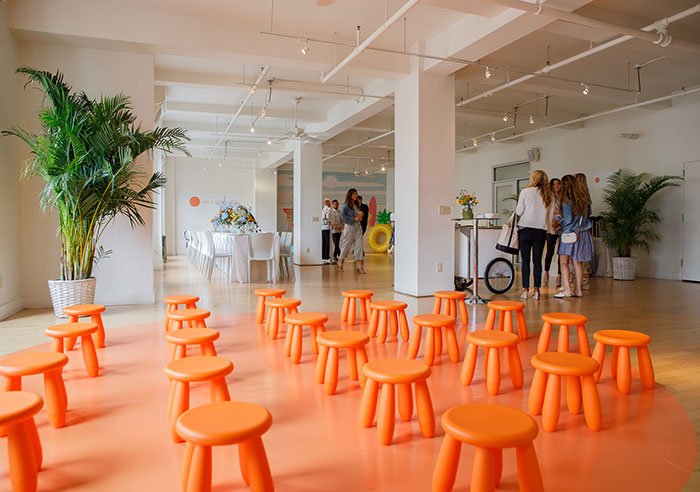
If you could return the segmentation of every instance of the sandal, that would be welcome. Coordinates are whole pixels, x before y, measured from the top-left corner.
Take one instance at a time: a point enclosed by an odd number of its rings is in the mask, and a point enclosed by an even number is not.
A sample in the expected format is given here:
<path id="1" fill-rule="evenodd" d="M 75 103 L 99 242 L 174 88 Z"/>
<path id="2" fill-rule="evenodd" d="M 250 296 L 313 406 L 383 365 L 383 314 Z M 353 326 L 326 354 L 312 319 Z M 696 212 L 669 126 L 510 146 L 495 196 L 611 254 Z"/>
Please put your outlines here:
<path id="1" fill-rule="evenodd" d="M 560 298 L 574 297 L 574 294 L 572 293 L 567 293 L 563 291 L 561 291 L 554 295 L 555 298 L 562 299 Z"/>

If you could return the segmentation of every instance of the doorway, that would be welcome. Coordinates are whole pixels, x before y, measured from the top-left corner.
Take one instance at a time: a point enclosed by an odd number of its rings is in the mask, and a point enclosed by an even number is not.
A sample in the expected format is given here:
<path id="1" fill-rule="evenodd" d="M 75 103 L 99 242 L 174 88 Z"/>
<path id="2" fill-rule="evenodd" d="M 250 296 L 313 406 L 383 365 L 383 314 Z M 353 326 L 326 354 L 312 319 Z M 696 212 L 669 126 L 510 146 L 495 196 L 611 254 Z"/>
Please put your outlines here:
<path id="1" fill-rule="evenodd" d="M 700 210 L 700 160 L 693 161 L 685 162 L 683 166 L 683 174 L 684 178 L 683 187 L 683 213 L 682 217 L 683 225 L 683 250 L 681 263 L 682 267 L 682 281 L 700 282 L 700 248 L 697 247 L 700 242 L 700 217 L 697 212 Z"/>

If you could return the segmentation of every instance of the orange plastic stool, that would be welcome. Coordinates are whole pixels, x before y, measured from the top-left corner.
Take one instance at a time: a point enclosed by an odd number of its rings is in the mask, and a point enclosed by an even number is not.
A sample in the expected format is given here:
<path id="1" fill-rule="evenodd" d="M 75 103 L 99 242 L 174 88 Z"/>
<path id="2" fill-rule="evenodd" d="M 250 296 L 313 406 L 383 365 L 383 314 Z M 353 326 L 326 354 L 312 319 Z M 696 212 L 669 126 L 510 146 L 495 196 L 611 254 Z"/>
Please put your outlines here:
<path id="1" fill-rule="evenodd" d="M 432 492 L 447 492 L 453 489 L 459 462 L 459 457 L 462 443 L 467 443 L 476 447 L 471 479 L 470 492 L 492 492 L 501 483 L 503 448 L 515 448 L 518 473 L 519 490 L 523 492 L 540 492 L 544 490 L 536 453 L 532 443 L 538 433 L 538 427 L 534 419 L 522 411 L 506 406 L 490 404 L 464 404 L 449 409 L 442 415 L 441 424 L 446 433 L 438 457 L 433 474 L 432 485 Z"/>
<path id="2" fill-rule="evenodd" d="M 537 352 L 542 353 L 548 351 L 549 347 L 552 325 L 560 325 L 558 337 L 558 352 L 569 352 L 569 326 L 576 327 L 579 347 L 579 352 L 583 355 L 590 356 L 590 349 L 586 329 L 586 324 L 588 320 L 585 316 L 579 314 L 571 313 L 554 312 L 542 314 L 542 319 L 544 323 L 539 339 Z"/>
<path id="3" fill-rule="evenodd" d="M 169 325 L 170 330 L 176 330 L 183 329 L 184 323 L 191 327 L 206 328 L 206 324 L 205 319 L 210 317 L 211 313 L 207 310 L 201 309 L 188 309 L 180 309 L 171 311 L 166 314 L 166 319 L 169 320 L 168 327 Z"/>
<path id="4" fill-rule="evenodd" d="M 210 381 L 211 402 L 228 401 L 230 397 L 225 377 L 233 371 L 233 365 L 231 361 L 225 358 L 205 355 L 178 359 L 171 362 L 165 367 L 165 373 L 171 381 L 168 409 L 171 427 L 171 436 L 175 442 L 183 442 L 175 429 L 175 425 L 179 416 L 189 408 L 190 400 L 190 382 Z"/>
<path id="5" fill-rule="evenodd" d="M 415 388 L 415 396 L 419 425 L 423 436 L 427 438 L 433 437 L 435 433 L 435 417 L 429 390 L 426 380 L 431 375 L 431 368 L 426 364 L 417 360 L 396 358 L 374 359 L 365 364 L 362 370 L 366 378 L 360 409 L 360 422 L 363 427 L 372 427 L 376 411 L 379 388 L 382 384 L 381 398 L 379 402 L 377 425 L 379 440 L 381 444 L 388 445 L 392 443 L 395 424 L 395 386 L 398 385 L 398 409 L 401 420 L 405 422 L 411 421 L 413 416 L 413 406 L 412 383 Z"/>
<path id="6" fill-rule="evenodd" d="M 498 316 L 497 330 L 513 333 L 514 321 L 517 321 L 518 332 L 520 339 L 524 340 L 528 338 L 526 322 L 524 315 L 525 304 L 517 301 L 511 301 L 501 300 L 499 301 L 492 301 L 487 304 L 488 312 L 484 328 L 486 330 L 492 330 L 496 329 L 496 317 Z"/>
<path id="7" fill-rule="evenodd" d="M 51 351 L 64 353 L 64 339 L 81 337 L 81 346 L 83 357 L 88 374 L 92 377 L 99 376 L 99 364 L 93 340 L 91 335 L 98 331 L 98 327 L 95 323 L 89 322 L 78 322 L 74 323 L 61 324 L 49 326 L 45 331 L 45 334 L 53 338 L 51 345 Z"/>
<path id="8" fill-rule="evenodd" d="M 178 310 L 180 305 L 182 305 L 187 309 L 198 309 L 196 304 L 201 299 L 197 296 L 191 295 L 170 295 L 164 297 L 163 300 L 166 305 L 166 315 L 164 324 L 164 328 L 166 332 L 170 331 L 170 320 L 167 316 L 168 313 L 172 311 Z"/>
<path id="9" fill-rule="evenodd" d="M 184 328 L 186 329 L 173 330 L 166 335 L 166 340 L 173 345 L 171 347 L 169 362 L 187 356 L 187 345 L 199 345 L 201 355 L 218 356 L 214 344 L 221 334 L 216 330 L 208 328 Z"/>
<path id="10" fill-rule="evenodd" d="M 255 492 L 272 492 L 274 487 L 264 446 L 261 437 L 272 426 L 272 417 L 267 409 L 259 405 L 251 403 L 226 401 L 208 404 L 188 410 L 177 420 L 176 427 L 177 431 L 186 442 L 182 471 L 182 491 L 187 492 L 207 492 L 211 490 L 212 474 L 212 446 L 238 445 L 239 466 L 243 480 Z"/>
<path id="11" fill-rule="evenodd" d="M 631 389 L 631 371 L 630 348 L 637 348 L 637 355 L 641 382 L 644 389 L 653 389 L 655 382 L 654 371 L 648 348 L 652 338 L 645 333 L 623 330 L 601 330 L 594 333 L 593 338 L 597 341 L 593 353 L 593 357 L 601 366 L 595 374 L 595 381 L 599 380 L 603 365 L 606 345 L 613 346 L 613 351 L 610 369 L 612 378 L 617 380 L 617 386 L 620 393 L 629 394 Z"/>
<path id="12" fill-rule="evenodd" d="M 371 303 L 374 292 L 367 290 L 347 290 L 342 292 L 344 299 L 341 314 L 341 322 L 346 322 L 350 325 L 354 325 L 356 317 L 356 304 L 359 304 L 360 316 L 361 321 L 366 322 L 371 311 Z"/>
<path id="13" fill-rule="evenodd" d="M 269 308 L 269 312 L 266 325 L 265 326 L 265 331 L 272 339 L 276 339 L 279 331 L 280 326 L 283 322 L 287 314 L 298 313 L 298 308 L 301 304 L 301 300 L 293 298 L 281 298 L 268 299 L 265 304 Z"/>
<path id="14" fill-rule="evenodd" d="M 95 335 L 94 340 L 96 347 L 101 348 L 105 347 L 105 332 L 101 316 L 101 313 L 106 310 L 105 306 L 94 304 L 85 304 L 83 305 L 76 305 L 67 307 L 63 309 L 63 313 L 69 317 L 69 323 L 78 322 L 80 317 L 85 317 L 90 316 L 92 322 L 98 326 L 98 330 Z M 73 350 L 77 338 L 71 338 L 66 341 L 66 350 Z"/>
<path id="15" fill-rule="evenodd" d="M 302 332 L 304 326 L 309 326 L 311 334 L 310 335 L 311 346 L 313 354 L 318 355 L 319 351 L 316 338 L 318 333 L 325 331 L 325 323 L 328 322 L 328 318 L 325 314 L 319 313 L 307 312 L 305 313 L 292 313 L 287 315 L 284 320 L 288 327 L 285 342 L 285 355 L 292 358 L 292 363 L 297 364 L 300 362 L 302 353 Z"/>
<path id="16" fill-rule="evenodd" d="M 285 289 L 267 288 L 262 289 L 256 289 L 254 292 L 258 298 L 256 310 L 256 323 L 260 324 L 264 322 L 266 306 L 266 298 L 269 297 L 275 298 L 279 298 L 286 294 Z"/>
<path id="17" fill-rule="evenodd" d="M 317 360 L 315 374 L 317 383 L 325 385 L 326 394 L 332 395 L 336 392 L 338 380 L 338 349 L 346 349 L 349 380 L 359 380 L 360 384 L 364 387 L 365 378 L 362 369 L 367 362 L 367 357 L 365 345 L 369 343 L 369 337 L 362 333 L 350 330 L 336 330 L 319 333 L 316 337 L 317 342 L 320 347 L 320 354 Z"/>
<path id="18" fill-rule="evenodd" d="M 500 355 L 500 349 L 507 349 L 510 376 L 514 388 L 519 389 L 523 387 L 523 371 L 518 346 L 520 339 L 516 334 L 507 332 L 488 330 L 480 330 L 467 333 L 467 340 L 469 344 L 462 367 L 461 378 L 462 385 L 471 385 L 475 370 L 478 347 L 481 346 L 485 348 L 485 369 L 487 390 L 490 395 L 499 395 L 501 374 Z"/>
<path id="19" fill-rule="evenodd" d="M 532 356 L 531 363 L 536 370 L 532 383 L 528 400 L 528 409 L 530 414 L 535 415 L 542 414 L 542 423 L 545 431 L 555 431 L 559 420 L 562 377 L 566 377 L 566 403 L 571 414 L 578 415 L 581 411 L 581 407 L 583 402 L 583 411 L 586 423 L 591 430 L 597 431 L 601 429 L 602 419 L 600 402 L 594 375 L 600 366 L 597 361 L 590 357 L 575 353 L 561 352 L 546 352 Z"/>
<path id="20" fill-rule="evenodd" d="M 26 352 L 9 355 L 0 359 L 0 375 L 5 376 L 5 391 L 20 391 L 22 387 L 22 377 L 31 375 L 44 374 L 44 388 L 49 422 L 55 428 L 60 428 L 65 425 L 67 404 L 67 397 L 62 374 L 63 367 L 68 363 L 68 358 L 64 353 L 48 352 Z"/>
<path id="21" fill-rule="evenodd" d="M 456 318 L 458 310 L 462 324 L 466 325 L 468 322 L 468 317 L 465 300 L 466 298 L 466 293 L 458 291 L 437 291 L 434 293 L 435 301 L 433 310 L 433 314 L 440 314 L 442 311 L 442 302 L 444 299 L 445 308 L 443 313 Z"/>
<path id="22" fill-rule="evenodd" d="M 419 314 L 412 318 L 415 327 L 410 339 L 408 356 L 413 359 L 416 358 L 420 347 L 423 328 L 430 328 L 430 331 L 426 333 L 426 344 L 423 356 L 424 360 L 429 366 L 433 365 L 436 356 L 440 356 L 443 352 L 442 347 L 442 328 L 446 330 L 447 346 L 449 357 L 452 362 L 459 362 L 459 348 L 455 330 L 456 318 L 445 314 Z"/>
<path id="23" fill-rule="evenodd" d="M 403 341 L 408 341 L 409 337 L 409 329 L 405 311 L 407 305 L 405 302 L 388 300 L 376 301 L 370 303 L 371 313 L 369 327 L 369 336 L 373 338 L 377 336 L 380 343 L 385 343 L 389 333 L 393 336 L 398 336 L 399 328 Z"/>
<path id="24" fill-rule="evenodd" d="M 43 405 L 42 399 L 34 393 L 19 391 L 11 391 L 9 392 L 0 392 L 0 426 L 8 435 L 9 474 L 14 492 L 34 492 L 37 488 L 37 472 L 42 468 L 42 449 L 36 425 L 33 418 Z"/>

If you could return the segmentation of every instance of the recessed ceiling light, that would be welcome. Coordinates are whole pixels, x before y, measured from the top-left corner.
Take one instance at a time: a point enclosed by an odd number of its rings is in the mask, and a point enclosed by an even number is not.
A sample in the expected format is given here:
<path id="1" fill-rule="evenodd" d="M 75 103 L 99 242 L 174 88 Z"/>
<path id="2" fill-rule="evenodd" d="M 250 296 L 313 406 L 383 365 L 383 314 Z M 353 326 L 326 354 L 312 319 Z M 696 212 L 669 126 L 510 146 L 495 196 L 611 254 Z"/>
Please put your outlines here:
<path id="1" fill-rule="evenodd" d="M 588 95 L 590 91 L 588 84 L 586 84 L 582 82 L 581 85 L 583 85 L 583 89 L 582 92 L 584 95 Z"/>
<path id="2" fill-rule="evenodd" d="M 495 133 L 492 133 L 490 137 L 490 139 L 492 142 L 496 140 L 496 138 Z"/>
<path id="3" fill-rule="evenodd" d="M 529 122 L 531 125 L 535 123 L 535 119 L 533 115 L 530 115 L 529 118 Z"/>
<path id="4" fill-rule="evenodd" d="M 254 125 L 251 125 L 250 128 L 250 133 L 255 133 L 255 130 Z"/>
<path id="5" fill-rule="evenodd" d="M 260 116 L 263 118 L 267 117 L 266 116 L 266 110 L 263 108 L 261 111 Z"/>
<path id="6" fill-rule="evenodd" d="M 509 118 L 507 113 L 504 113 L 502 120 L 505 122 L 507 122 Z"/>
<path id="7" fill-rule="evenodd" d="M 383 165 L 382 164 L 381 170 L 384 171 L 386 170 L 386 167 Z"/>
<path id="8" fill-rule="evenodd" d="M 254 94 L 256 89 L 254 86 L 249 89 L 250 94 Z"/>
<path id="9" fill-rule="evenodd" d="M 263 154 L 263 153 L 262 151 L 258 151 L 258 155 L 260 158 Z"/>
<path id="10" fill-rule="evenodd" d="M 267 145 L 272 145 L 272 143 L 271 139 L 268 139 L 267 141 Z"/>
<path id="11" fill-rule="evenodd" d="M 487 66 L 485 70 L 485 74 L 484 74 L 486 79 L 490 79 L 492 72 L 491 72 L 489 67 Z"/>
<path id="12" fill-rule="evenodd" d="M 478 143 L 478 139 L 474 138 L 472 142 L 473 146 L 473 147 L 477 147 Z"/>
<path id="13" fill-rule="evenodd" d="M 306 55 L 310 52 L 310 48 L 308 44 L 308 40 L 306 40 L 305 39 L 304 44 L 301 49 L 301 53 L 304 55 Z"/>

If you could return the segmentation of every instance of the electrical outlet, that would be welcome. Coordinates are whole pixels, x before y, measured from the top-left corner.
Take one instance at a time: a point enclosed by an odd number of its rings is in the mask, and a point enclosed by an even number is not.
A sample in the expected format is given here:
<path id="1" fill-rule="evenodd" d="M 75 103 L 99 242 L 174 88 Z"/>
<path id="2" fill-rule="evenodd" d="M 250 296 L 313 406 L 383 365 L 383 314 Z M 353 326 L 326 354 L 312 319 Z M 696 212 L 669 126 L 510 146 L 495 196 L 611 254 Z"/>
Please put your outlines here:
<path id="1" fill-rule="evenodd" d="M 312 222 L 318 222 L 320 221 L 320 217 L 316 216 L 312 216 Z"/>
<path id="2" fill-rule="evenodd" d="M 451 215 L 451 207 L 449 206 L 443 205 L 439 205 L 439 214 L 442 215 Z"/>
<path id="3" fill-rule="evenodd" d="M 442 272 L 443 270 L 443 263 L 438 262 L 437 264 L 436 262 L 436 272 Z"/>

